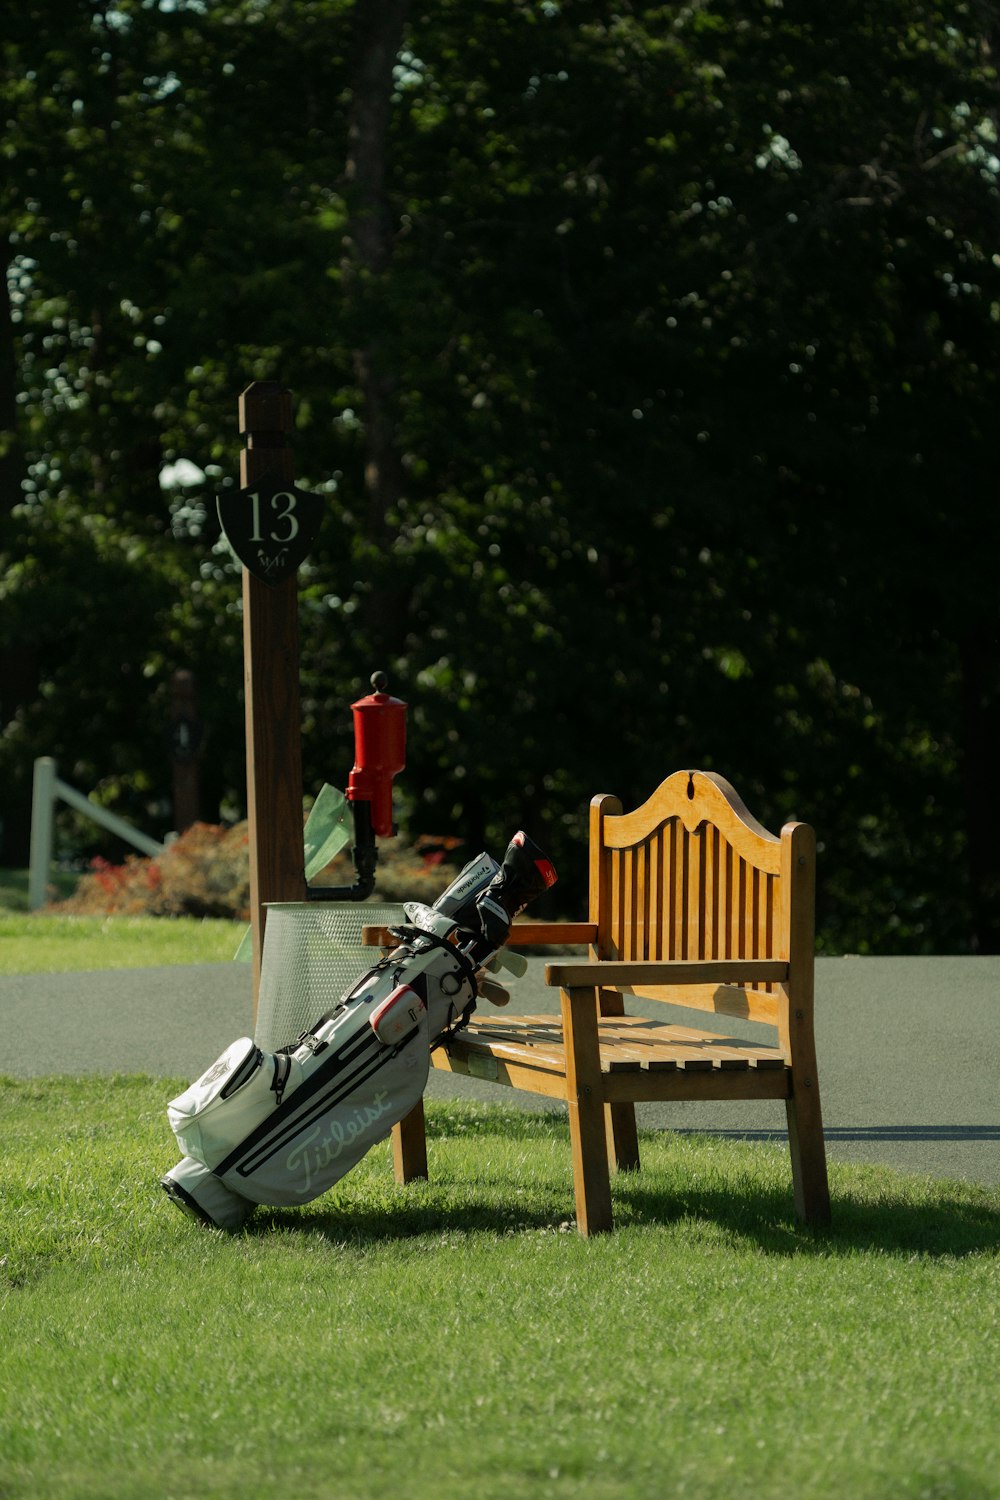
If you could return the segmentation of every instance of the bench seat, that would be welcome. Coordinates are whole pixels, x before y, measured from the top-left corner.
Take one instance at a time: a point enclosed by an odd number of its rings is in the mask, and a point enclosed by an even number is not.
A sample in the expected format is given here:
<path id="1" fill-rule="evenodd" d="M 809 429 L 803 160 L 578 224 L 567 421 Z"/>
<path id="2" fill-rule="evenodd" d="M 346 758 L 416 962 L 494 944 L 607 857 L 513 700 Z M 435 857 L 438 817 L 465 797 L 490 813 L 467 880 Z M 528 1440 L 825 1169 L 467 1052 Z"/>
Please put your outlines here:
<path id="1" fill-rule="evenodd" d="M 598 1019 L 598 1041 L 602 1074 L 656 1073 L 663 1074 L 756 1072 L 769 1075 L 757 1097 L 786 1098 L 788 1091 L 786 1063 L 778 1047 L 757 1045 L 709 1031 L 631 1016 Z M 544 1093 L 549 1091 L 532 1078 L 515 1081 L 510 1072 L 552 1073 L 563 1079 L 566 1069 L 566 1051 L 560 1018 L 549 1015 L 531 1015 L 497 1019 L 476 1015 L 466 1028 L 431 1055 L 434 1067 Z M 561 1084 L 555 1092 L 561 1097 L 565 1091 Z M 745 1083 L 737 1096 L 745 1097 Z"/>

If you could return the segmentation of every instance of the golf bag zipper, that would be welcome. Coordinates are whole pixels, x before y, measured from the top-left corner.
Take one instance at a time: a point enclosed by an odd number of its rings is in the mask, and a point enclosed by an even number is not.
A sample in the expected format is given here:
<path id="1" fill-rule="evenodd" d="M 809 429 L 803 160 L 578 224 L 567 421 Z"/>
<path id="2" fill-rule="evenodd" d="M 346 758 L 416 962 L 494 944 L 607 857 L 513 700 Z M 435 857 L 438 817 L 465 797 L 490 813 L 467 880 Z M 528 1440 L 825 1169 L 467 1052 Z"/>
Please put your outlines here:
<path id="1" fill-rule="evenodd" d="M 278 1052 L 274 1057 L 274 1075 L 271 1086 L 275 1096 L 276 1108 L 281 1105 L 283 1095 L 292 1067 L 292 1060 L 290 1055 Z"/>
<path id="2" fill-rule="evenodd" d="M 253 1044 L 220 1090 L 218 1097 L 223 1100 L 227 1100 L 250 1079 L 260 1066 L 263 1060 L 263 1054 L 260 1048 Z"/>

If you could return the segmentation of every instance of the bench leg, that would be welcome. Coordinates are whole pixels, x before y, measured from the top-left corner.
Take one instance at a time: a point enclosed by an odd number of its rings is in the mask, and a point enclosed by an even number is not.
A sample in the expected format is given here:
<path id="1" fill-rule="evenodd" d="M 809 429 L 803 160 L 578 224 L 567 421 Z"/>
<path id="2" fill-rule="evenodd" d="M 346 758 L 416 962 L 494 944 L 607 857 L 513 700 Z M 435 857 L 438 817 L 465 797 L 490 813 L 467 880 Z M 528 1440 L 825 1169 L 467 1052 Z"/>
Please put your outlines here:
<path id="1" fill-rule="evenodd" d="M 618 1103 L 605 1105 L 606 1117 L 606 1128 L 610 1168 L 620 1171 L 634 1171 L 640 1168 L 639 1149 L 634 1105 Z"/>
<path id="2" fill-rule="evenodd" d="M 561 990 L 561 1002 L 567 1069 L 567 1099 L 572 1150 L 577 1223 L 580 1233 L 585 1236 L 610 1230 L 613 1224 L 607 1137 L 599 1052 L 596 997 L 592 989 Z"/>
<path id="3" fill-rule="evenodd" d="M 411 1111 L 392 1128 L 392 1137 L 394 1173 L 396 1182 L 403 1185 L 411 1181 L 428 1178 L 428 1170 L 423 1100 L 421 1098 Z"/>
<path id="4" fill-rule="evenodd" d="M 634 1105 L 618 1103 L 606 1106 L 606 1125 L 610 1166 L 619 1171 L 639 1170 L 640 1160 Z M 603 988 L 598 991 L 600 1016 L 615 1017 L 625 1015 L 624 998 L 620 992 Z"/>
<path id="5" fill-rule="evenodd" d="M 786 1107 L 796 1216 L 809 1225 L 822 1225 L 830 1223 L 831 1213 L 825 1147 L 817 1082 L 814 1076 L 808 1080 L 793 1080 L 793 1095 L 786 1100 Z"/>

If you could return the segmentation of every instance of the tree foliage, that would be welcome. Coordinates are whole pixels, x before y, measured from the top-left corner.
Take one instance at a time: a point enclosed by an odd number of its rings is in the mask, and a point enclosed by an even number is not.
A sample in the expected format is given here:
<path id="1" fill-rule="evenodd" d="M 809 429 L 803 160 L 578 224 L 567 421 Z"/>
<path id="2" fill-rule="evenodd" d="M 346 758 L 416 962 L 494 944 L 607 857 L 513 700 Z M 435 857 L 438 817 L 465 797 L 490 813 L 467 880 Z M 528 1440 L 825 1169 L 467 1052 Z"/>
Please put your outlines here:
<path id="1" fill-rule="evenodd" d="M 1000 310 L 996 12 L 990 4 L 853 3 L 826 12 L 799 0 L 596 7 L 581 0 L 498 0 L 417 8 L 401 0 L 28 1 L 3 22 L 4 159 L 0 226 L 8 252 L 9 324 L 0 316 L 5 675 L 0 687 L 6 822 L 36 753 L 55 753 L 68 776 L 143 818 L 169 822 L 168 690 L 175 668 L 197 672 L 207 726 L 206 813 L 242 802 L 239 579 L 215 523 L 213 492 L 236 482 L 236 393 L 253 378 L 279 378 L 295 392 L 299 482 L 330 494 L 329 520 L 301 579 L 305 784 L 344 778 L 351 753 L 347 704 L 380 666 L 411 705 L 411 751 L 400 804 L 408 828 L 500 843 L 522 821 L 579 872 L 588 797 L 605 789 L 636 802 L 678 764 L 724 772 L 768 824 L 803 816 L 820 830 L 822 942 L 859 951 L 995 950 L 1000 939 L 1000 822 L 988 785 L 1000 716 L 997 620 L 996 391 Z M 578 903 L 583 883 L 568 874 L 560 889 Z"/>

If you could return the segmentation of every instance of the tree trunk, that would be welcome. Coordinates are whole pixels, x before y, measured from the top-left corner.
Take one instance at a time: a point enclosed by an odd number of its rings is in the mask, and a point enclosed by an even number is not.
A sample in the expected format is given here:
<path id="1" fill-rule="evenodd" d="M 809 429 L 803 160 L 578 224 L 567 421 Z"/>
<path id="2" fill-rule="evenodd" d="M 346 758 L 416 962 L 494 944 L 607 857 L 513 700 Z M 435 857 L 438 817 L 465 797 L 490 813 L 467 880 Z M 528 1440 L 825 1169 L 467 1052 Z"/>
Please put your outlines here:
<path id="1" fill-rule="evenodd" d="M 380 300 L 379 280 L 389 271 L 393 239 L 386 190 L 386 177 L 393 71 L 401 46 L 409 0 L 359 0 L 356 9 L 358 40 L 345 172 L 350 213 L 342 265 L 342 282 L 346 299 L 373 312 Z M 368 540 L 380 549 L 388 549 L 393 531 L 391 517 L 403 493 L 403 472 L 393 414 L 395 380 L 374 332 L 353 350 L 354 372 L 362 397 L 365 432 L 364 487 L 367 501 L 365 530 Z M 405 593 L 390 580 L 378 580 L 366 600 L 363 616 L 380 650 L 398 650 L 407 611 Z"/>

